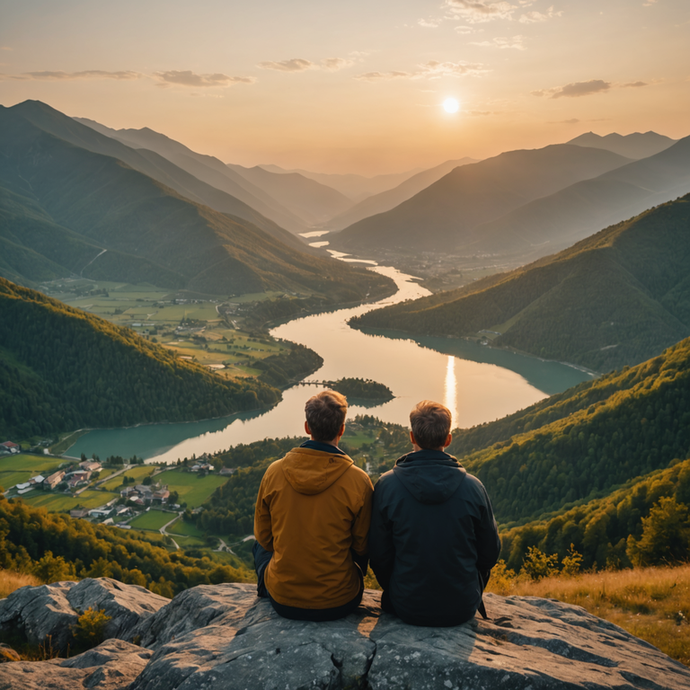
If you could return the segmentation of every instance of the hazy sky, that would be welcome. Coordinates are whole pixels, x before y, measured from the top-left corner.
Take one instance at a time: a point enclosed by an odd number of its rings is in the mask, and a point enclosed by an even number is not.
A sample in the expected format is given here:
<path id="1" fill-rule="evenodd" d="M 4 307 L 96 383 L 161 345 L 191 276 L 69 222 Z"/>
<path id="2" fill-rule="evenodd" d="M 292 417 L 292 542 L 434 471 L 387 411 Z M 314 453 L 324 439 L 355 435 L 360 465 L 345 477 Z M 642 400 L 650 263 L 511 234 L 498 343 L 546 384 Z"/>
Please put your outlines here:
<path id="1" fill-rule="evenodd" d="M 114 128 L 147 126 L 225 161 L 247 165 L 274 163 L 284 167 L 369 174 L 427 167 L 462 156 L 484 158 L 514 148 L 532 148 L 565 141 L 590 130 L 600 134 L 654 130 L 677 139 L 690 133 L 690 2 L 686 0 L 352 0 L 198 0 L 194 3 L 175 0 L 0 0 L 0 104 L 10 106 L 27 99 L 39 99 L 67 114 L 90 118 Z M 441 104 L 449 97 L 461 102 L 458 113 L 446 113 Z"/>

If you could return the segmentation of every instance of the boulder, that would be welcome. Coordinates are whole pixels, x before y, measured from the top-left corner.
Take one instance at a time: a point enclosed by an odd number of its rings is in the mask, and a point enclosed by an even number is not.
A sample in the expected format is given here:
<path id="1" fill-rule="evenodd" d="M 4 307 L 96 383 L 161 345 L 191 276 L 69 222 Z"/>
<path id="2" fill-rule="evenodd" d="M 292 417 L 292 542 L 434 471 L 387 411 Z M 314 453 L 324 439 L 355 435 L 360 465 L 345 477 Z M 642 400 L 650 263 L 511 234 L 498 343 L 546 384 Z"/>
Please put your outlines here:
<path id="1" fill-rule="evenodd" d="M 0 637 L 9 640 L 24 640 L 32 644 L 42 644 L 63 655 L 73 643 L 72 628 L 77 622 L 80 614 L 90 608 L 97 610 L 103 609 L 111 619 L 104 628 L 106 638 L 115 637 L 131 641 L 135 627 L 171 601 L 136 585 L 127 585 L 109 578 L 88 578 L 79 582 L 67 581 L 36 587 L 22 587 L 0 602 Z"/>
<path id="2" fill-rule="evenodd" d="M 78 690 L 82 689 L 97 690 L 119 690 L 127 687 L 141 672 L 152 656 L 150 651 L 120 640 L 112 639 L 103 643 L 98 647 L 70 659 L 55 659 L 39 662 L 22 661 L 3 664 L 0 668 L 0 690 Z"/>
<path id="3" fill-rule="evenodd" d="M 126 690 L 276 690 L 367 688 L 371 690 L 479 689 L 532 690 L 690 690 L 690 670 L 618 627 L 592 615 L 579 607 L 541 598 L 485 596 L 490 620 L 475 619 L 455 628 L 426 628 L 404 625 L 399 619 L 380 612 L 378 592 L 366 591 L 359 611 L 341 620 L 324 623 L 297 622 L 278 617 L 266 600 L 255 597 L 255 585 L 229 584 L 192 588 L 138 623 L 134 631 L 147 650 L 111 640 L 92 651 L 66 661 L 8 663 L 0 666 L 0 689 L 28 690 L 39 687 L 57 690 L 86 687 L 87 680 L 63 681 L 49 670 L 59 666 L 65 673 L 92 668 L 93 655 L 104 654 L 109 660 L 103 668 L 127 668 L 127 677 L 118 681 L 110 672 L 95 681 L 112 684 L 88 686 Z M 134 650 L 139 650 L 137 675 L 130 674 Z M 30 684 L 42 673 L 52 684 Z M 8 667 L 13 669 L 11 681 L 6 681 Z"/>

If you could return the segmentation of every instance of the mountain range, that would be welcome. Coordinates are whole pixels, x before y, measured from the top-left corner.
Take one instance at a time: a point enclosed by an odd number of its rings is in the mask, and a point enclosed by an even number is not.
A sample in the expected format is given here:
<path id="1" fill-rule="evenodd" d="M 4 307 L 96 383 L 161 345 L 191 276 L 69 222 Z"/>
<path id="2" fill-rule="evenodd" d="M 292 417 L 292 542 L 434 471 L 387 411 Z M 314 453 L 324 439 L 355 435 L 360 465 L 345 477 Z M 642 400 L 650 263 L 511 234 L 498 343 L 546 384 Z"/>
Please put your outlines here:
<path id="1" fill-rule="evenodd" d="M 332 237 L 331 245 L 344 251 L 374 248 L 391 248 L 413 251 L 447 251 L 454 252 L 476 240 L 474 230 L 479 225 L 496 219 L 537 198 L 551 194 L 576 182 L 596 176 L 626 164 L 629 160 L 608 151 L 571 145 L 552 145 L 542 149 L 513 151 L 469 165 L 458 167 L 411 198 L 391 210 L 357 222 Z"/>
<path id="2" fill-rule="evenodd" d="M 0 108 L 0 230 L 0 275 L 27 284 L 72 274 L 95 279 L 150 283 L 168 288 L 185 288 L 209 294 L 226 294 L 282 290 L 313 293 L 334 301 L 361 300 L 367 293 L 381 294 L 392 289 L 392 282 L 382 276 L 323 256 L 312 255 L 300 240 L 229 195 L 203 183 L 154 152 L 131 148 L 40 103 L 26 102 L 12 108 Z M 200 204 L 198 199 L 211 193 L 246 210 L 255 222 Z M 185 180 L 189 188 L 179 192 L 179 181 Z"/>
<path id="3" fill-rule="evenodd" d="M 568 144 L 605 149 L 634 160 L 645 158 L 659 153 L 674 144 L 676 140 L 670 138 L 651 131 L 644 133 L 634 133 L 627 135 L 621 135 L 617 133 L 613 133 L 603 136 L 598 135 L 590 131 L 567 142 Z"/>
<path id="4" fill-rule="evenodd" d="M 420 334 L 487 337 L 496 345 L 514 348 L 547 358 L 575 363 L 600 371 L 641 362 L 690 334 L 690 279 L 687 274 L 690 251 L 690 199 L 689 195 L 649 210 L 636 217 L 608 228 L 555 255 L 507 273 L 491 276 L 458 289 L 366 313 L 349 322 L 357 327 L 394 329 Z"/>

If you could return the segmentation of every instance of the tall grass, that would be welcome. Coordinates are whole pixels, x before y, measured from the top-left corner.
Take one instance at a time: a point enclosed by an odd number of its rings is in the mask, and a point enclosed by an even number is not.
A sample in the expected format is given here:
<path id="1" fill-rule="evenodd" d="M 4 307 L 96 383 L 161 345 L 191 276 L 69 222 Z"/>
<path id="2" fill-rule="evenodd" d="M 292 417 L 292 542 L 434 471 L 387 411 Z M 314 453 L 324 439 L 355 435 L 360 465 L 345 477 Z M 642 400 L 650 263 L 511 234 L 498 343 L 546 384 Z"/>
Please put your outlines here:
<path id="1" fill-rule="evenodd" d="M 573 577 L 553 576 L 536 582 L 521 578 L 504 577 L 499 571 L 497 580 L 489 582 L 488 590 L 501 594 L 546 597 L 581 606 L 591 613 L 615 624 L 655 646 L 668 655 L 686 665 L 690 666 L 690 563 L 682 566 L 671 568 L 652 567 L 582 574 Z"/>
<path id="2" fill-rule="evenodd" d="M 0 568 L 0 599 L 5 598 L 15 590 L 25 586 L 37 586 L 44 583 L 34 575 L 14 572 Z"/>

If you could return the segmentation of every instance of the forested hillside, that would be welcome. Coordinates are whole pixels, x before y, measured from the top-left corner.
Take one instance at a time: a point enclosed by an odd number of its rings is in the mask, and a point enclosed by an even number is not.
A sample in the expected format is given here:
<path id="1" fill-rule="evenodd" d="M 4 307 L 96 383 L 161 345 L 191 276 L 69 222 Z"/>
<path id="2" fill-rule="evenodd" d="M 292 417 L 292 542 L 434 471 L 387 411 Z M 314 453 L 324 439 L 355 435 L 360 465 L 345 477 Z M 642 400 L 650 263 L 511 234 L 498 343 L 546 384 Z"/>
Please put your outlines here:
<path id="1" fill-rule="evenodd" d="M 132 331 L 70 307 L 30 289 L 21 287 L 0 278 L 0 390 L 0 436 L 24 438 L 91 426 L 110 427 L 157 421 L 182 421 L 215 417 L 274 404 L 281 396 L 276 389 L 255 380 L 228 380 L 215 375 L 203 367 L 177 358 L 172 352 L 145 340 Z"/>
<path id="2" fill-rule="evenodd" d="M 556 410 L 550 413 L 548 401 L 513 417 L 511 422 L 498 421 L 493 445 L 461 457 L 464 465 L 484 482 L 491 497 L 497 518 L 502 523 L 527 522 L 550 512 L 560 511 L 578 501 L 589 500 L 607 495 L 631 478 L 664 468 L 676 458 L 685 459 L 690 449 L 690 339 L 686 339 L 654 359 L 575 388 L 572 396 L 565 394 L 556 401 Z M 490 424 L 483 429 L 484 441 L 478 442 L 478 432 L 468 432 L 474 443 L 485 444 L 492 437 Z M 460 431 L 459 438 L 451 449 L 462 448 L 464 434 Z M 517 432 L 521 423 L 523 432 Z M 570 406 L 573 410 L 565 416 Z"/>
<path id="3" fill-rule="evenodd" d="M 583 555 L 583 568 L 617 568 L 635 565 L 667 565 L 690 559 L 690 526 L 688 522 L 688 510 L 690 506 L 690 460 L 679 461 L 667 468 L 628 481 L 624 487 L 603 498 L 590 501 L 545 520 L 536 521 L 507 531 L 502 534 L 502 556 L 510 568 L 519 569 L 529 547 L 535 547 L 546 554 L 556 554 L 562 559 L 571 548 Z"/>
<path id="4" fill-rule="evenodd" d="M 170 598 L 184 590 L 200 584 L 213 584 L 250 580 L 249 571 L 214 562 L 207 558 L 194 558 L 186 556 L 184 552 L 170 553 L 162 542 L 156 545 L 134 533 L 56 514 L 47 513 L 44 509 L 32 507 L 20 501 L 6 500 L 0 493 L 0 568 L 21 572 L 34 573 L 46 582 L 88 577 L 112 577 L 123 582 L 143 586 L 157 593 Z"/>
<path id="5" fill-rule="evenodd" d="M 461 336 L 475 335 L 484 330 L 495 345 L 511 347 L 546 358 L 576 363 L 601 371 L 641 362 L 690 334 L 690 281 L 687 270 L 690 253 L 690 194 L 650 210 L 630 220 L 608 228 L 562 252 L 506 274 L 489 278 L 453 291 L 395 305 L 365 314 L 350 321 L 357 327 L 387 328 L 422 334 Z"/>

